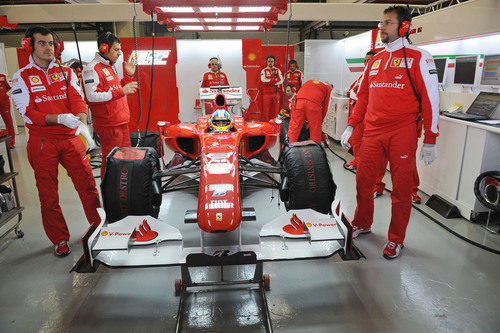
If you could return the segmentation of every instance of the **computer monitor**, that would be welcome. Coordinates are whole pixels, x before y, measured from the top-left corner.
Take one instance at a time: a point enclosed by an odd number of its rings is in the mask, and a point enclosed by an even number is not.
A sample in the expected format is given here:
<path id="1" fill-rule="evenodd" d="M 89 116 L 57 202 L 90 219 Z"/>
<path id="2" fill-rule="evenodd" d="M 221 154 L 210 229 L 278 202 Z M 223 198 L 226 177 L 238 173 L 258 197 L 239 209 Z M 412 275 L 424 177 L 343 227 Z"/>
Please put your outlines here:
<path id="1" fill-rule="evenodd" d="M 459 56 L 455 58 L 455 68 L 454 83 L 458 85 L 463 85 L 476 86 L 476 73 L 478 65 L 478 61 L 479 55 L 475 55 L 473 56 Z"/>
<path id="2" fill-rule="evenodd" d="M 482 76 L 480 84 L 483 85 L 489 85 L 500 86 L 500 54 L 494 54 L 492 55 L 485 55 Z"/>
<path id="3" fill-rule="evenodd" d="M 443 58 L 435 58 L 434 60 L 437 71 L 438 77 L 438 83 L 442 84 L 443 82 L 444 84 L 446 69 L 447 69 L 448 59 L 449 58 L 445 57 Z"/>
<path id="4" fill-rule="evenodd" d="M 500 93 L 481 92 L 476 98 L 469 108 L 466 113 L 471 114 L 491 117 L 491 115 L 495 112 L 496 108 L 500 105 Z"/>

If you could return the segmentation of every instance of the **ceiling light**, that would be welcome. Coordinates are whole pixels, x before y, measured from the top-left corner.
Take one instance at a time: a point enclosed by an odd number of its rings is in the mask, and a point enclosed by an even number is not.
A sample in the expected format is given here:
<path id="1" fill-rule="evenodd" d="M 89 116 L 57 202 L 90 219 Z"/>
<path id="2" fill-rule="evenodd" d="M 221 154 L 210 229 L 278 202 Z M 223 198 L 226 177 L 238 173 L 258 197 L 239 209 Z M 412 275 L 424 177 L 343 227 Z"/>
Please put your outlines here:
<path id="1" fill-rule="evenodd" d="M 204 21 L 207 22 L 213 22 L 228 23 L 232 22 L 232 19 L 230 18 L 205 18 Z"/>
<path id="2" fill-rule="evenodd" d="M 230 30 L 233 28 L 230 26 L 208 26 L 207 28 L 210 30 Z"/>
<path id="3" fill-rule="evenodd" d="M 232 12 L 232 7 L 220 7 L 214 6 L 216 7 L 200 7 L 200 12 L 210 12 L 223 13 Z"/>
<path id="4" fill-rule="evenodd" d="M 159 7 L 159 9 L 163 12 L 168 13 L 166 12 L 177 13 L 193 13 L 194 11 L 192 7 Z"/>
<path id="5" fill-rule="evenodd" d="M 172 18 L 172 20 L 173 22 L 186 23 L 199 22 L 199 19 L 197 18 Z"/>
<path id="6" fill-rule="evenodd" d="M 204 26 L 198 25 L 179 25 L 179 27 L 178 28 L 182 30 L 204 30 L 203 27 Z"/>
<path id="7" fill-rule="evenodd" d="M 236 26 L 236 30 L 259 30 L 260 28 L 260 26 Z"/>
<path id="8" fill-rule="evenodd" d="M 238 17 L 237 22 L 264 22 L 265 19 L 263 18 L 239 18 Z"/>
<path id="9" fill-rule="evenodd" d="M 239 12 L 269 12 L 271 8 L 270 6 L 242 6 L 244 7 L 239 7 Z"/>

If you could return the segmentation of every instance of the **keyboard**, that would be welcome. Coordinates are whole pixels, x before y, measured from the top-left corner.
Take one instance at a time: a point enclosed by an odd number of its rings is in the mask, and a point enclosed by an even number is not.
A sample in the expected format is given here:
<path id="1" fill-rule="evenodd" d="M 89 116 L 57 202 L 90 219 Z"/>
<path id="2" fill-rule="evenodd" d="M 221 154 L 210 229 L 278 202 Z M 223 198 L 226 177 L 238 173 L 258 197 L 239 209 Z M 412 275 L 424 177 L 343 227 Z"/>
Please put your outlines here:
<path id="1" fill-rule="evenodd" d="M 448 117 L 456 119 L 471 121 L 480 120 L 485 120 L 490 119 L 488 116 L 482 115 L 469 114 L 465 113 L 455 112 L 451 112 L 443 111 L 442 114 Z"/>

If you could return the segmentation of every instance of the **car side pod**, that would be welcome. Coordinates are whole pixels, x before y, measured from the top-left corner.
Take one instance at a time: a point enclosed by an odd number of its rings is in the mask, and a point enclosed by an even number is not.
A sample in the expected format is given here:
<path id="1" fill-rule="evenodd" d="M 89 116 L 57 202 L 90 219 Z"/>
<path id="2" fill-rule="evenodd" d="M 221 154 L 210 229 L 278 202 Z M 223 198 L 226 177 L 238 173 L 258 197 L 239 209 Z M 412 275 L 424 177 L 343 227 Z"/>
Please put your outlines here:
<path id="1" fill-rule="evenodd" d="M 243 208 L 242 211 L 242 221 L 255 221 L 256 219 L 256 213 L 254 208 Z M 184 221 L 186 223 L 198 223 L 197 218 L 197 210 L 187 210 L 185 214 Z"/>

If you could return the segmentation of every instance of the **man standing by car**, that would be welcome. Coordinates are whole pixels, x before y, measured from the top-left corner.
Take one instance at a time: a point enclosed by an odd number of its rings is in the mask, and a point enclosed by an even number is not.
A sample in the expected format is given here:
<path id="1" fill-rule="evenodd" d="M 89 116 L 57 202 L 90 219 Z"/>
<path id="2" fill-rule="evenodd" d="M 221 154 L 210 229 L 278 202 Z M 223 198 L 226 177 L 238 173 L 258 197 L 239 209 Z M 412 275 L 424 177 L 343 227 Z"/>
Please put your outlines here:
<path id="1" fill-rule="evenodd" d="M 119 38 L 108 32 L 101 34 L 98 38 L 98 45 L 99 51 L 91 62 L 84 67 L 82 77 L 84 84 L 87 101 L 91 109 L 93 118 L 93 125 L 101 144 L 102 159 L 101 166 L 101 177 L 104 175 L 106 166 L 106 158 L 110 151 L 115 147 L 130 147 L 131 145 L 128 125 L 130 118 L 130 112 L 125 95 L 136 93 L 137 82 L 133 80 L 135 69 L 135 65 L 132 61 L 124 63 L 125 74 L 123 79 L 120 80 L 113 66 L 121 55 L 121 42 Z"/>
<path id="2" fill-rule="evenodd" d="M 294 87 L 296 92 L 299 91 L 302 85 L 303 81 L 303 73 L 299 70 L 297 69 L 298 67 L 297 61 L 293 59 L 289 61 L 289 69 L 287 73 L 287 82 L 288 84 L 292 84 Z"/>
<path id="3" fill-rule="evenodd" d="M 382 254 L 387 260 L 400 256 L 411 211 L 411 196 L 413 184 L 418 131 L 421 127 L 420 121 L 423 116 L 423 126 L 425 131 L 424 142 L 420 155 L 426 165 L 430 164 L 437 158 L 436 139 L 438 135 L 439 99 L 437 71 L 432 57 L 429 53 L 413 46 L 406 40 L 409 34 L 411 18 L 410 12 L 404 6 L 391 6 L 385 10 L 380 26 L 381 40 L 386 45 L 384 50 L 376 54 L 365 68 L 364 77 L 357 95 L 358 99 L 347 127 L 341 138 L 341 144 L 346 150 L 354 128 L 364 121 L 365 129 L 359 159 L 359 164 L 356 176 L 357 206 L 353 222 L 353 237 L 370 232 L 373 221 L 374 200 L 373 193 L 375 183 L 386 161 L 390 162 L 393 190 L 391 195 L 392 201 L 392 214 L 388 234 L 388 240 Z"/>
<path id="4" fill-rule="evenodd" d="M 210 58 L 208 66 L 210 70 L 203 74 L 201 88 L 208 88 L 212 86 L 229 86 L 227 75 L 223 72 L 220 71 L 222 65 L 216 57 Z M 214 101 L 205 101 L 205 114 L 213 114 Z"/>
<path id="5" fill-rule="evenodd" d="M 291 112 L 291 118 L 288 132 L 289 142 L 292 143 L 297 141 L 299 137 L 301 129 L 305 121 L 307 120 L 309 127 L 310 135 L 310 139 L 320 144 L 322 140 L 322 124 L 325 117 L 332 102 L 333 95 L 333 86 L 327 83 L 317 80 L 308 80 L 302 87 L 296 95 L 294 105 Z"/>
<path id="6" fill-rule="evenodd" d="M 12 82 L 13 86 L 12 97 L 29 130 L 29 137 L 27 145 L 28 159 L 34 171 L 40 201 L 43 226 L 48 237 L 55 246 L 55 255 L 62 256 L 70 254 L 69 242 L 70 234 L 59 204 L 58 187 L 58 167 L 59 163 L 66 169 L 78 193 L 89 224 L 101 222 L 97 209 L 100 205 L 99 196 L 89 162 L 86 156 L 83 142 L 75 134 L 81 122 L 86 123 L 87 109 L 76 77 L 70 68 L 60 65 L 54 57 L 54 39 L 51 31 L 43 27 L 34 27 L 27 30 L 25 49 L 31 53 L 29 64 L 15 73 Z"/>
<path id="7" fill-rule="evenodd" d="M 283 82 L 283 77 L 280 69 L 275 67 L 275 62 L 276 60 L 274 56 L 268 56 L 266 60 L 267 66 L 266 68 L 262 69 L 260 77 L 262 97 L 263 101 L 263 109 L 261 117 L 261 121 L 268 121 L 276 117 L 279 111 L 280 107 L 280 100 L 281 86 Z"/>

